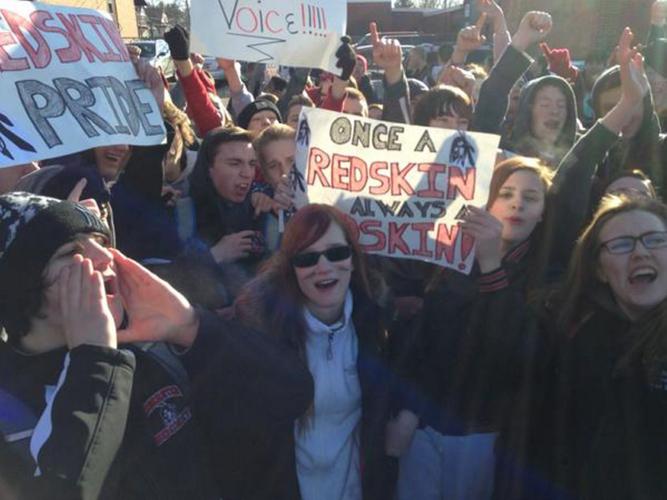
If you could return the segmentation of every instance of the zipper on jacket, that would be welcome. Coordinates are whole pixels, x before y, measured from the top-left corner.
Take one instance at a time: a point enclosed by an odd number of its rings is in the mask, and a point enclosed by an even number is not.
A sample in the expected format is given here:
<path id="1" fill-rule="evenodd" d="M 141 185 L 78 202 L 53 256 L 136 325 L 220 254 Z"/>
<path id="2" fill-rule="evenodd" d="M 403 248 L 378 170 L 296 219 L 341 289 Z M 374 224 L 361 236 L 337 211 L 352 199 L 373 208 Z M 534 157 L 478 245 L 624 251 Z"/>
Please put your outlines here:
<path id="1" fill-rule="evenodd" d="M 326 355 L 328 361 L 333 359 L 333 350 L 332 346 L 334 337 L 335 330 L 330 330 L 328 336 L 328 343 Z"/>

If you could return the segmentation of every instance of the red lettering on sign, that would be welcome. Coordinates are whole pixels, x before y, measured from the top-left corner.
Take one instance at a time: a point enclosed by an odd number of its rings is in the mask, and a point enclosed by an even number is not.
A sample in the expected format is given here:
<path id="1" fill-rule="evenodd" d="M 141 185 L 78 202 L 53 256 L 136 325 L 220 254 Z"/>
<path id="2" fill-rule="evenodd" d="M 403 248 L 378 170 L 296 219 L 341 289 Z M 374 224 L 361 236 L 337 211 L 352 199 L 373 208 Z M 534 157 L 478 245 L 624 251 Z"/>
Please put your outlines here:
<path id="1" fill-rule="evenodd" d="M 2 9 L 0 11 L 5 19 L 10 29 L 30 59 L 35 68 L 44 68 L 51 62 L 51 51 L 45 39 L 31 21 L 11 11 Z M 38 46 L 34 48 L 26 36 L 25 33 L 29 34 L 34 41 Z"/>
<path id="2" fill-rule="evenodd" d="M 450 264 L 453 264 L 454 256 L 455 244 L 459 231 L 459 226 L 453 225 L 450 230 L 446 224 L 439 224 L 437 229 L 435 249 L 435 259 L 439 260 L 444 256 L 445 260 Z"/>
<path id="3" fill-rule="evenodd" d="M 428 188 L 418 191 L 417 194 L 419 197 L 430 198 L 444 198 L 445 192 L 436 189 L 436 183 L 437 175 L 446 172 L 446 166 L 442 164 L 426 163 L 422 163 L 418 165 L 418 170 L 421 172 L 427 172 L 427 178 Z"/>
<path id="4" fill-rule="evenodd" d="M 401 169 L 397 163 L 391 162 L 391 194 L 395 196 L 399 196 L 402 190 L 406 195 L 414 195 L 414 189 L 406 179 L 407 174 L 414 168 L 415 164 L 411 163 L 407 164 L 405 168 Z"/>
<path id="5" fill-rule="evenodd" d="M 376 241 L 371 244 L 362 244 L 362 248 L 365 252 L 380 251 L 384 250 L 386 243 L 386 237 L 384 233 L 380 228 L 382 227 L 382 222 L 378 220 L 365 220 L 359 224 L 359 229 L 362 234 L 374 237 Z"/>
<path id="6" fill-rule="evenodd" d="M 461 169 L 461 168 L 454 166 L 449 166 L 449 177 L 447 195 L 447 199 L 455 199 L 458 191 L 462 196 L 465 200 L 470 200 L 474 199 L 475 192 L 476 172 L 476 168 Z"/>
<path id="7" fill-rule="evenodd" d="M 29 69 L 28 59 L 24 57 L 20 58 L 12 58 L 9 54 L 3 47 L 7 45 L 16 45 L 17 43 L 11 32 L 0 32 L 0 70 L 5 71 L 20 71 Z"/>
<path id="8" fill-rule="evenodd" d="M 374 186 L 370 187 L 369 192 L 374 195 L 382 195 L 387 194 L 390 190 L 391 185 L 389 177 L 380 173 L 380 170 L 388 170 L 388 162 L 373 162 L 370 167 L 370 175 L 371 179 L 379 182 L 379 186 Z"/>
<path id="9" fill-rule="evenodd" d="M 403 234 L 410 225 L 409 223 L 401 224 L 400 225 L 394 222 L 388 222 L 388 230 L 389 240 L 388 249 L 388 254 L 394 254 L 397 250 L 406 255 L 410 256 L 410 250 L 408 245 L 403 238 Z"/>
<path id="10" fill-rule="evenodd" d="M 423 222 L 421 223 L 412 223 L 412 229 L 419 233 L 419 249 L 412 249 L 412 255 L 424 257 L 429 258 L 433 258 L 433 251 L 428 249 L 428 242 L 429 232 L 434 229 L 434 223 L 428 222 Z"/>
<path id="11" fill-rule="evenodd" d="M 315 185 L 315 178 L 317 178 L 323 187 L 330 187 L 326 177 L 322 171 L 324 169 L 328 168 L 330 164 L 330 159 L 326 152 L 318 148 L 311 148 L 308 163 L 307 185 Z"/>

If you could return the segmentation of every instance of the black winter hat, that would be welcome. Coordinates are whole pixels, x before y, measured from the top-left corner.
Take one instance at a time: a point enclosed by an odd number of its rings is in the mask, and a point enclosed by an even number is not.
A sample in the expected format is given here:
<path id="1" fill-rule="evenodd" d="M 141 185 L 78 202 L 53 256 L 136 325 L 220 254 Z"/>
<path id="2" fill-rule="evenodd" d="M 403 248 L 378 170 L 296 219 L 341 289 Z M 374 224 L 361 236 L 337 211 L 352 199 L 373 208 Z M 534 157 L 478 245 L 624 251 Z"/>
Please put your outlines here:
<path id="1" fill-rule="evenodd" d="M 279 122 L 282 122 L 282 116 L 277 106 L 270 101 L 260 98 L 249 104 L 242 110 L 237 119 L 237 125 L 242 128 L 247 129 L 248 126 L 253 116 L 262 111 L 270 111 L 274 112 Z"/>
<path id="2" fill-rule="evenodd" d="M 0 301 L 5 305 L 15 299 L 20 299 L 25 293 L 39 288 L 43 271 L 51 257 L 59 247 L 71 241 L 80 233 L 100 233 L 110 238 L 109 229 L 100 219 L 87 209 L 75 203 L 23 192 L 14 192 L 0 196 Z"/>

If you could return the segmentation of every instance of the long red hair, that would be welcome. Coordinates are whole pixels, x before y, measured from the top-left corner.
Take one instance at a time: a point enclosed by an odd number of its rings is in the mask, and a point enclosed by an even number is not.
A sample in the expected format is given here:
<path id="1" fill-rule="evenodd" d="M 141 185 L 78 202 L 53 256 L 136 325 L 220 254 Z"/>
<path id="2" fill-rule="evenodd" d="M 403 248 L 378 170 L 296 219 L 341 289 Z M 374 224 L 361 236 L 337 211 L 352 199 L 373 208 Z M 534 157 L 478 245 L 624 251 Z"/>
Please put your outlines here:
<path id="1" fill-rule="evenodd" d="M 301 310 L 305 301 L 290 259 L 319 240 L 327 231 L 332 223 L 337 224 L 342 230 L 348 243 L 352 249 L 353 270 L 351 284 L 354 291 L 370 297 L 371 293 L 366 265 L 358 240 L 358 232 L 355 223 L 334 207 L 320 204 L 311 204 L 299 210 L 289 221 L 282 239 L 280 248 L 261 268 L 257 276 L 242 289 L 235 303 L 235 309 L 238 319 L 245 324 L 262 331 L 274 333 L 294 346 L 305 359 L 305 325 Z"/>

